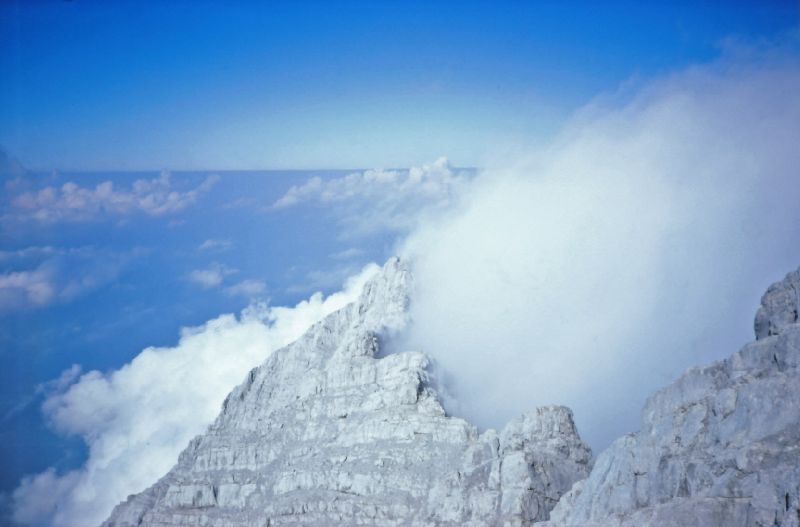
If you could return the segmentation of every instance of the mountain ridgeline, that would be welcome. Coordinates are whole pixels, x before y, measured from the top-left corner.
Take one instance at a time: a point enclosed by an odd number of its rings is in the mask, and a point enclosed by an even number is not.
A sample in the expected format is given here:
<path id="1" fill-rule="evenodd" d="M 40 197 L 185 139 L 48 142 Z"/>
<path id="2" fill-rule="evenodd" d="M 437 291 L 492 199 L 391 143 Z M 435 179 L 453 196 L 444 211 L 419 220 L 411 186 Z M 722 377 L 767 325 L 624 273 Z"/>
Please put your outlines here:
<path id="1" fill-rule="evenodd" d="M 518 526 L 538 524 L 543 527 L 726 526 L 800 527 L 800 322 L 800 274 L 794 272 L 768 289 L 756 318 L 757 340 L 723 361 L 689 371 L 649 399 L 643 412 L 641 430 L 618 439 L 593 462 L 591 451 L 580 438 L 568 407 L 541 407 L 508 423 L 501 431 L 479 432 L 471 423 L 445 414 L 425 354 L 411 351 L 382 355 L 381 344 L 405 327 L 413 279 L 407 265 L 393 257 L 365 287 L 358 301 L 332 314 L 310 328 L 300 339 L 273 354 L 229 394 L 216 421 L 184 450 L 175 466 L 151 487 L 116 507 L 104 527 L 204 525 L 211 527 L 303 525 Z"/>

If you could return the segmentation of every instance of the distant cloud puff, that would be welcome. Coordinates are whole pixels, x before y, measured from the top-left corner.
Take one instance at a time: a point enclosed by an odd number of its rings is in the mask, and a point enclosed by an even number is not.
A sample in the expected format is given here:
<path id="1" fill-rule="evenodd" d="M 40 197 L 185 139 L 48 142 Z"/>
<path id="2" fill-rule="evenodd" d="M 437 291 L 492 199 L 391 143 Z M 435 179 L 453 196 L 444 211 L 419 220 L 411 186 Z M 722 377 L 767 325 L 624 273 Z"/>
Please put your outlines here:
<path id="1" fill-rule="evenodd" d="M 4 308 L 39 306 L 47 305 L 55 295 L 55 290 L 50 271 L 43 265 L 33 270 L 27 271 L 16 271 L 0 274 L 0 311 Z"/>
<path id="2" fill-rule="evenodd" d="M 226 293 L 232 296 L 240 296 L 250 298 L 256 297 L 265 293 L 267 288 L 264 281 L 251 279 L 246 279 L 224 289 Z"/>
<path id="3" fill-rule="evenodd" d="M 201 194 L 205 193 L 219 181 L 219 176 L 209 176 L 198 186 L 189 190 L 181 191 L 174 188 L 169 172 L 164 171 L 158 178 L 136 180 L 129 189 L 117 190 L 112 181 L 105 181 L 92 188 L 82 187 L 73 182 L 68 182 L 58 187 L 50 186 L 34 191 L 29 191 L 12 198 L 9 214 L 5 217 L 23 221 L 27 220 L 48 223 L 89 221 L 103 217 L 127 216 L 136 213 L 141 213 L 151 216 L 161 216 L 175 213 L 184 209 L 193 204 Z"/>
<path id="4" fill-rule="evenodd" d="M 451 203 L 469 177 L 467 171 L 455 171 L 443 156 L 433 163 L 405 170 L 387 170 L 379 169 L 353 173 L 339 178 L 327 179 L 313 177 L 301 185 L 292 186 L 287 192 L 268 207 L 268 211 L 277 211 L 308 203 L 327 206 L 333 215 L 345 228 L 342 232 L 356 236 L 385 230 L 394 231 L 405 231 L 416 225 L 423 212 L 444 208 Z"/>
<path id="5" fill-rule="evenodd" d="M 197 247 L 199 251 L 224 251 L 230 249 L 234 243 L 231 240 L 225 239 L 207 239 Z"/>
<path id="6" fill-rule="evenodd" d="M 205 288 L 210 288 L 217 287 L 221 285 L 225 277 L 237 273 L 238 270 L 219 264 L 214 264 L 206 269 L 193 270 L 189 273 L 188 278 L 191 281 Z"/>
<path id="7" fill-rule="evenodd" d="M 44 307 L 54 303 L 68 301 L 104 285 L 116 279 L 125 265 L 141 251 L 135 250 L 122 253 L 88 247 L 65 249 L 33 246 L 15 251 L 0 251 L 0 312 L 14 311 Z"/>
<path id="8" fill-rule="evenodd" d="M 129 363 L 110 373 L 90 371 L 71 384 L 79 370 L 75 365 L 49 385 L 50 394 L 42 408 L 52 424 L 61 433 L 81 436 L 89 447 L 89 457 L 83 467 L 60 475 L 54 468 L 24 479 L 12 495 L 14 520 L 21 524 L 54 526 L 97 525 L 108 516 L 114 506 L 131 494 L 144 490 L 168 470 L 191 439 L 205 429 L 218 413 L 225 397 L 235 385 L 243 380 L 248 370 L 264 361 L 271 352 L 295 340 L 312 324 L 356 299 L 365 283 L 379 268 L 372 263 L 346 283 L 342 291 L 324 298 L 319 292 L 294 307 L 268 307 L 262 304 L 252 305 L 238 316 L 223 315 L 198 327 L 184 329 L 176 347 L 147 348 Z M 237 284 L 243 292 L 257 289 L 257 282 Z"/>

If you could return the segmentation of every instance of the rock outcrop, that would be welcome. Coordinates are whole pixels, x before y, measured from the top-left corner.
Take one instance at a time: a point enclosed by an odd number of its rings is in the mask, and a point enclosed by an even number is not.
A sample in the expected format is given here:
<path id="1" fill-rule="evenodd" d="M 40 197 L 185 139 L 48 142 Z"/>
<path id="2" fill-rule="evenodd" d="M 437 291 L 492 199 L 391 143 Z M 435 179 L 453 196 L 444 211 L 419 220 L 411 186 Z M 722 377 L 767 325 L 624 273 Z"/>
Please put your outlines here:
<path id="1" fill-rule="evenodd" d="M 562 494 L 588 475 L 591 453 L 578 435 L 568 408 L 548 406 L 510 422 L 499 434 L 492 429 L 481 434 L 464 420 L 447 416 L 440 404 L 429 369 L 429 359 L 420 352 L 400 352 L 381 357 L 381 342 L 405 324 L 411 276 L 403 264 L 394 258 L 365 288 L 359 301 L 325 318 L 294 343 L 274 353 L 228 396 L 215 423 L 182 453 L 176 466 L 152 487 L 117 506 L 104 526 L 138 526 L 417 525 L 526 525 L 545 519 Z"/>
<path id="2" fill-rule="evenodd" d="M 800 274 L 796 271 L 769 288 L 763 298 L 755 320 L 756 340 L 729 358 L 706 367 L 689 370 L 673 384 L 656 393 L 643 409 L 641 431 L 621 438 L 599 456 L 588 479 L 577 483 L 552 512 L 548 527 L 679 527 L 692 526 L 715 527 L 798 527 L 800 523 L 800 325 L 798 321 Z"/>

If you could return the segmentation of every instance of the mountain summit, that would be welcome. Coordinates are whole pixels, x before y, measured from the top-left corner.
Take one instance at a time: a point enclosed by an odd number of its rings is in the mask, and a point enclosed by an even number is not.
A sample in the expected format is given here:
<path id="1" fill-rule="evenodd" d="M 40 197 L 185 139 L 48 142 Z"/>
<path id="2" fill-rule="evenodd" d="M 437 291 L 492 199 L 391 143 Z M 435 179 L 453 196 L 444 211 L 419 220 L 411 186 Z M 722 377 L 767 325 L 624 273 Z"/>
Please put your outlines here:
<path id="1" fill-rule="evenodd" d="M 381 356 L 381 342 L 405 326 L 412 278 L 405 264 L 394 258 L 366 285 L 358 301 L 334 313 L 310 328 L 299 340 L 275 352 L 226 398 L 221 413 L 206 434 L 193 439 L 171 471 L 153 486 L 116 507 L 104 526 L 153 526 L 400 525 L 525 525 L 545 519 L 562 494 L 589 474 L 591 452 L 578 435 L 569 408 L 546 406 L 512 421 L 499 433 L 491 429 L 481 434 L 465 420 L 445 415 L 428 369 L 430 360 L 422 352 L 408 351 Z"/>

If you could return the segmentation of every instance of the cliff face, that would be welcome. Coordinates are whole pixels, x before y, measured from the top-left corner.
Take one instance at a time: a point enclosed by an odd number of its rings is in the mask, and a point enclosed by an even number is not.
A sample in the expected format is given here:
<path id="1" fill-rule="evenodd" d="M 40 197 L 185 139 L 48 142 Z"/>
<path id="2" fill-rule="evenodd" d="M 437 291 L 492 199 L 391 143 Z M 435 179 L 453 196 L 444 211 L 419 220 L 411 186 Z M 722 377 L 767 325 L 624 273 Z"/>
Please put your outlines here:
<path id="1" fill-rule="evenodd" d="M 176 466 L 152 487 L 117 506 L 104 526 L 169 525 L 245 526 L 250 525 L 526 525 L 546 518 L 557 501 L 574 483 L 588 475 L 591 452 L 578 436 L 568 408 L 547 406 L 511 422 L 500 433 L 490 430 L 482 434 L 464 420 L 445 416 L 428 370 L 428 357 L 415 351 L 380 356 L 381 341 L 405 325 L 411 276 L 405 266 L 394 258 L 365 288 L 358 302 L 328 316 L 294 343 L 274 353 L 229 395 L 217 420 L 205 434 L 194 439 L 180 457 Z"/>
<path id="2" fill-rule="evenodd" d="M 599 456 L 588 479 L 577 484 L 560 502 L 551 515 L 550 527 L 584 526 L 625 527 L 641 526 L 796 527 L 800 524 L 800 325 L 798 321 L 800 274 L 796 271 L 769 288 L 763 298 L 755 320 L 756 340 L 729 358 L 706 367 L 689 370 L 673 384 L 656 393 L 643 409 L 641 431 L 621 438 Z"/>

